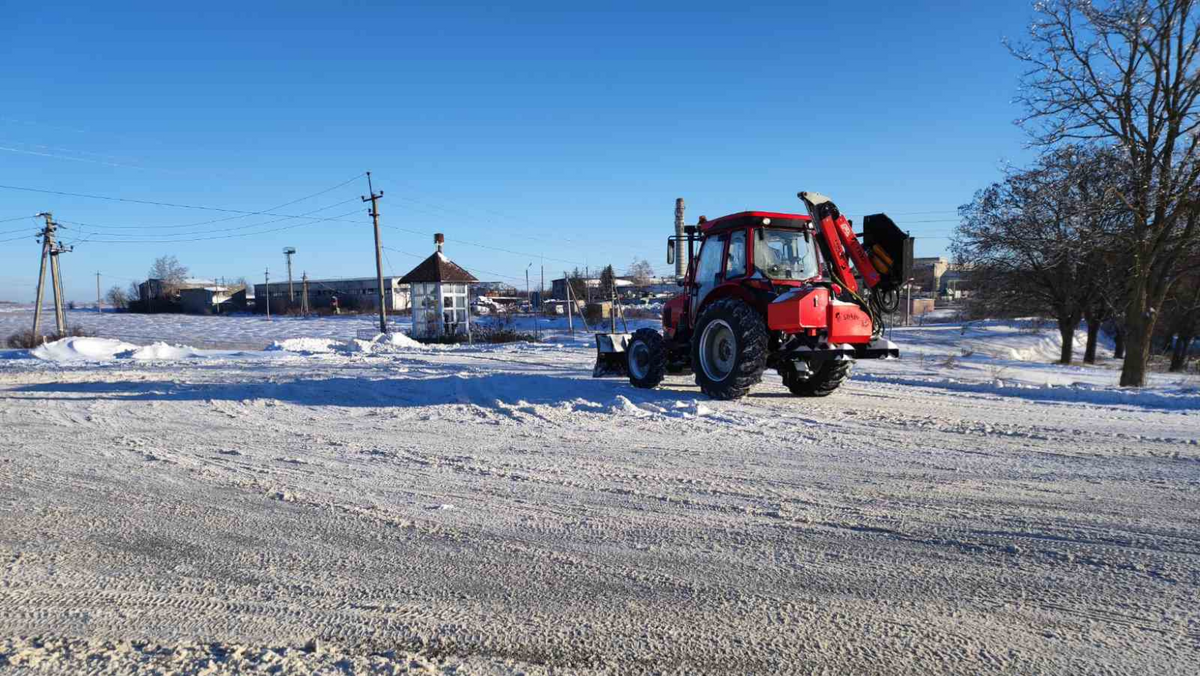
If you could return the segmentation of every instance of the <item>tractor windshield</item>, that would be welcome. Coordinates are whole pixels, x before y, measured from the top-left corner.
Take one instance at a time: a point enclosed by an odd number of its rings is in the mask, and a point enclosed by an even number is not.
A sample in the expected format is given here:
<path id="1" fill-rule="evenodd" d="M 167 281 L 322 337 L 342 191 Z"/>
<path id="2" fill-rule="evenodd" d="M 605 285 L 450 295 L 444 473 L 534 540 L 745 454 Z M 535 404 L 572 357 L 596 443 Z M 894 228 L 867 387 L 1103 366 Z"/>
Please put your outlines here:
<path id="1" fill-rule="evenodd" d="M 818 275 L 818 266 L 811 242 L 806 240 L 802 231 L 790 229 L 773 229 L 765 228 L 760 230 L 754 245 L 754 261 L 756 269 L 769 278 L 776 280 L 800 280 L 809 279 Z"/>

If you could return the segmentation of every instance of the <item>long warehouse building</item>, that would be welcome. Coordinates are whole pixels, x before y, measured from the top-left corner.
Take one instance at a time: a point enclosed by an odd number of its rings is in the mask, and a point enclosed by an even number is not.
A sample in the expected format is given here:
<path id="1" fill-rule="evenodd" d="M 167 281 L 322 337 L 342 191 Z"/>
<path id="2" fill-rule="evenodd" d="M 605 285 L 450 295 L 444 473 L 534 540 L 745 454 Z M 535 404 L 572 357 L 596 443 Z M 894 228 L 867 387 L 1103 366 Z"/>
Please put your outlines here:
<path id="1" fill-rule="evenodd" d="M 378 285 L 376 277 L 343 279 L 308 279 L 310 308 L 331 308 L 336 297 L 338 306 L 342 311 L 377 309 Z M 303 290 L 302 280 L 296 279 L 292 284 L 295 301 L 290 301 L 289 283 L 285 280 L 281 282 L 273 281 L 269 284 L 255 284 L 255 307 L 257 312 L 265 313 L 269 297 L 272 313 L 281 313 L 291 306 L 300 307 Z M 386 306 L 389 312 L 401 312 L 410 310 L 410 285 L 400 283 L 400 276 L 385 276 L 383 280 Z"/>

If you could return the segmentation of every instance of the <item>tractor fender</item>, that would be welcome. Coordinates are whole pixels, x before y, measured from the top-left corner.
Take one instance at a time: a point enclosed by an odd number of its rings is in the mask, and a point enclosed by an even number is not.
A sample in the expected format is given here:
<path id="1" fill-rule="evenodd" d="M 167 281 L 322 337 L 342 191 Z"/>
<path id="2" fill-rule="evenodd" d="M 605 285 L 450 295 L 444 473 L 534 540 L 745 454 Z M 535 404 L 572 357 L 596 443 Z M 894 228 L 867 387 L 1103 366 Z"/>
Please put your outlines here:
<path id="1" fill-rule="evenodd" d="M 726 282 L 713 288 L 706 297 L 696 313 L 696 317 L 701 316 L 707 307 L 718 301 L 730 298 L 740 300 L 756 310 L 761 315 L 765 318 L 767 305 L 769 301 L 766 293 L 759 297 L 739 281 Z"/>

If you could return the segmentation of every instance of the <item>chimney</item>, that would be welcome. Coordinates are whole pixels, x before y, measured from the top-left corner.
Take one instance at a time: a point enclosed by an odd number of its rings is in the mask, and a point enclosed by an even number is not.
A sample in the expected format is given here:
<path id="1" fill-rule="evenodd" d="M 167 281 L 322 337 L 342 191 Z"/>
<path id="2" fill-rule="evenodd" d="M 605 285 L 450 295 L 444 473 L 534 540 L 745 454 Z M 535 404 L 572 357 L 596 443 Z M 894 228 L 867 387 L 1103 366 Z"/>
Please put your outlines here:
<path id="1" fill-rule="evenodd" d="M 443 233 L 435 233 L 434 237 L 434 241 L 436 245 L 436 249 L 438 253 L 443 253 L 444 243 L 445 239 Z"/>
<path id="2" fill-rule="evenodd" d="M 677 281 L 682 282 L 687 272 L 687 263 L 684 256 L 684 241 L 685 237 L 684 228 L 684 211 L 685 207 L 683 198 L 677 198 L 675 206 L 675 234 L 676 238 L 675 247 L 675 274 Z"/>

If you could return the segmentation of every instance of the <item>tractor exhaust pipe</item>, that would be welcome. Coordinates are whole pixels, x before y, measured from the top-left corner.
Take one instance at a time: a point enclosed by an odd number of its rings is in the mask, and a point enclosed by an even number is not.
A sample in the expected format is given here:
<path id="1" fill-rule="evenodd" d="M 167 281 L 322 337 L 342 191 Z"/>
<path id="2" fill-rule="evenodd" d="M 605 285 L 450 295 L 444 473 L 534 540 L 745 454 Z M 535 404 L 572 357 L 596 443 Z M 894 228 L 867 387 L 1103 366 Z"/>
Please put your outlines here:
<path id="1" fill-rule="evenodd" d="M 675 202 L 675 275 L 677 283 L 682 283 L 687 273 L 687 260 L 684 255 L 684 240 L 685 236 L 684 223 L 684 216 L 685 206 L 683 198 L 677 198 Z"/>

